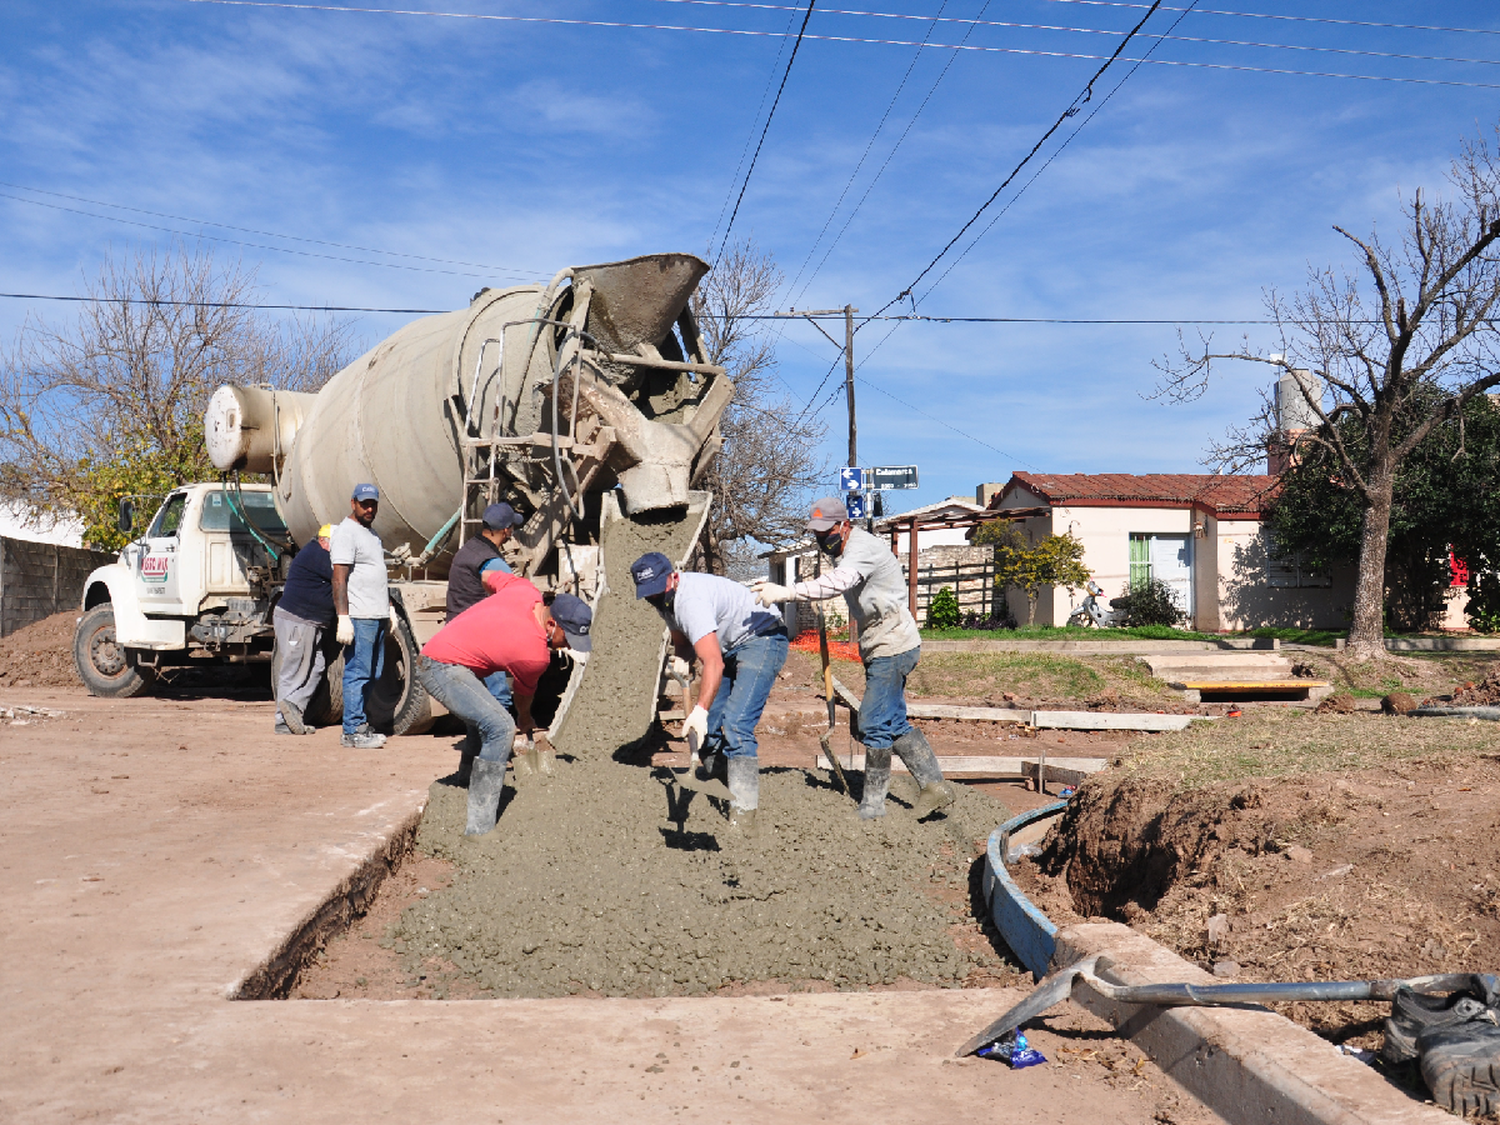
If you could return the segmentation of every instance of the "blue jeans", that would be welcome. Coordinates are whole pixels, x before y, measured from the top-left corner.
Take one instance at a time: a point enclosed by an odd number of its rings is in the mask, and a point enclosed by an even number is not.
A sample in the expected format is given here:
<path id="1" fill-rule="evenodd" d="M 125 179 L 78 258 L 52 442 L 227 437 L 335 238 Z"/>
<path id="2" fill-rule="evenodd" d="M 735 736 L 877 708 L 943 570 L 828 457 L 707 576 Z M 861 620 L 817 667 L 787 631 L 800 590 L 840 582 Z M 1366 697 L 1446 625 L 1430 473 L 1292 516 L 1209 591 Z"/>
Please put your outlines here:
<path id="1" fill-rule="evenodd" d="M 758 748 L 755 731 L 771 689 L 787 657 L 789 640 L 785 630 L 777 633 L 749 638 L 724 655 L 723 680 L 708 711 L 706 750 L 713 753 L 722 753 L 728 758 L 757 756 Z"/>
<path id="2" fill-rule="evenodd" d="M 508 709 L 512 706 L 512 694 L 508 677 L 506 671 L 498 670 L 481 681 L 500 705 Z"/>
<path id="3" fill-rule="evenodd" d="M 888 747 L 913 728 L 907 718 L 905 691 L 906 680 L 917 665 L 920 655 L 920 646 L 894 656 L 874 658 L 865 663 L 865 686 L 858 718 L 860 740 L 867 749 Z"/>
<path id="4" fill-rule="evenodd" d="M 387 626 L 387 618 L 354 618 L 352 622 L 355 636 L 353 643 L 345 648 L 345 666 L 343 676 L 343 734 L 352 735 L 367 722 L 366 710 L 370 686 L 382 676 Z"/>
<path id="5" fill-rule="evenodd" d="M 516 729 L 514 720 L 487 687 L 487 681 L 480 680 L 473 671 L 462 666 L 434 661 L 424 656 L 418 656 L 416 672 L 418 680 L 428 693 L 462 721 L 477 728 L 481 742 L 479 758 L 503 764 L 509 759 Z"/>

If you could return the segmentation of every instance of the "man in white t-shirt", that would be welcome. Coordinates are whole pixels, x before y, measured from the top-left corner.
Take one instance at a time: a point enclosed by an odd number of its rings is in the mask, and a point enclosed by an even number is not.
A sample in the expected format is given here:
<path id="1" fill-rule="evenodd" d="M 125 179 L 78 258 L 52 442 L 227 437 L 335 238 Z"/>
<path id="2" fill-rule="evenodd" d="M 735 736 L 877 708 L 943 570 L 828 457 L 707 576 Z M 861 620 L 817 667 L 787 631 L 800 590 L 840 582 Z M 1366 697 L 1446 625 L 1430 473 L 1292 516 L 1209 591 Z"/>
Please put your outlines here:
<path id="1" fill-rule="evenodd" d="M 354 488 L 351 499 L 351 515 L 334 528 L 329 549 L 333 573 L 332 590 L 337 620 L 337 639 L 344 647 L 342 746 L 375 750 L 385 745 L 385 736 L 372 730 L 366 715 L 369 688 L 382 675 L 387 626 L 394 630 L 399 623 L 388 597 L 387 572 L 381 540 L 371 528 L 378 512 L 379 492 L 373 484 L 361 483 Z"/>
<path id="2" fill-rule="evenodd" d="M 730 795 L 730 825 L 751 831 L 758 805 L 758 745 L 754 733 L 771 689 L 788 655 L 789 639 L 780 611 L 759 606 L 749 590 L 732 580 L 711 574 L 677 571 L 665 555 L 653 551 L 638 558 L 631 568 L 638 598 L 645 598 L 658 610 L 668 626 L 679 657 L 686 660 L 695 654 L 702 662 L 698 698 L 683 727 L 684 738 L 706 748 L 702 760 L 712 773 L 720 756 L 724 759 Z"/>
<path id="3" fill-rule="evenodd" d="M 850 521 L 846 505 L 836 495 L 815 500 L 806 528 L 816 537 L 820 550 L 836 564 L 818 578 L 788 587 L 761 580 L 754 584 L 759 603 L 769 605 L 794 600 L 824 600 L 842 594 L 858 627 L 860 655 L 865 668 L 865 686 L 858 717 L 859 734 L 866 751 L 864 787 L 858 816 L 867 820 L 884 816 L 892 751 L 901 757 L 922 790 L 913 809 L 920 819 L 951 805 L 956 797 L 922 731 L 907 719 L 905 683 L 920 659 L 920 633 L 907 604 L 907 587 L 901 566 L 888 545 Z"/>

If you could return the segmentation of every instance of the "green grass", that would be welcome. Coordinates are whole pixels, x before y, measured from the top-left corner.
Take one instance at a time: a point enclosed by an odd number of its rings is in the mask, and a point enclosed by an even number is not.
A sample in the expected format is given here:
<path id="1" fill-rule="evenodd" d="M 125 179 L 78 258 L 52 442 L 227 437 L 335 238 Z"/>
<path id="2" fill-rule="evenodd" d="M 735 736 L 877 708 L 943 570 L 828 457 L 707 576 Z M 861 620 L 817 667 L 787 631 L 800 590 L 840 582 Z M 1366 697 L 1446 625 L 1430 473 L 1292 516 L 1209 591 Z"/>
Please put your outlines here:
<path id="1" fill-rule="evenodd" d="M 1248 712 L 1241 718 L 1195 723 L 1185 731 L 1146 736 L 1129 743 L 1121 770 L 1138 775 L 1172 780 L 1184 789 L 1218 782 L 1386 767 L 1398 769 L 1401 762 L 1421 758 L 1462 760 L 1496 755 L 1500 729 L 1492 723 L 1436 718 L 1400 718 L 1367 712 L 1344 716 L 1292 710 L 1271 712 Z"/>

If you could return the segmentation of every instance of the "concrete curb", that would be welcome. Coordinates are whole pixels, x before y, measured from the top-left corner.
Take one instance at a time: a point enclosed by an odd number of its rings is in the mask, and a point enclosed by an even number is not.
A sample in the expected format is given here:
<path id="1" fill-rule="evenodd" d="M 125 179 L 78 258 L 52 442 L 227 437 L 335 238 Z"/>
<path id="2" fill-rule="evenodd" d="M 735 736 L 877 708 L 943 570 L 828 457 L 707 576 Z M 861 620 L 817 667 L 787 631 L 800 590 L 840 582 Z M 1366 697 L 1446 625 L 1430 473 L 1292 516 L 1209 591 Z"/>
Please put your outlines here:
<path id="1" fill-rule="evenodd" d="M 1399 652 L 1477 652 L 1500 651 L 1500 637 L 1417 637 L 1413 638 L 1386 638 L 1385 644 L 1386 651 Z"/>
<path id="2" fill-rule="evenodd" d="M 1500 721 L 1500 707 L 1492 706 L 1461 706 L 1455 707 L 1434 706 L 1418 708 L 1410 713 L 1413 715 L 1427 717 L 1444 717 Z"/>
<path id="3" fill-rule="evenodd" d="M 1284 1017 L 1263 1008 L 1166 1008 L 1116 1003 L 1079 984 L 1072 999 L 1110 1023 L 1145 1052 L 1175 1080 L 1233 1125 L 1451 1125 L 1456 1118 L 1431 1105 L 1419 1103 L 1386 1081 L 1370 1067 L 1336 1051 L 1331 1044 Z M 1098 954 L 1108 956 L 1110 964 L 1097 970 L 1104 979 L 1121 984 L 1179 981 L 1208 984 L 1222 983 L 1145 936 L 1120 923 L 1079 924 L 1059 930 L 1018 888 L 1003 863 L 1011 832 L 1062 810 L 1066 801 L 1017 816 L 996 829 L 989 839 L 983 886 L 990 913 L 1008 945 L 1035 976 Z"/>
<path id="4" fill-rule="evenodd" d="M 963 639 L 923 638 L 921 647 L 928 652 L 964 652 L 989 653 L 1046 652 L 1080 655 L 1145 655 L 1179 653 L 1200 653 L 1230 650 L 1273 651 L 1281 646 L 1278 638 L 1230 638 L 1214 641 L 1119 639 L 1081 640 L 1015 640 L 971 638 Z"/>

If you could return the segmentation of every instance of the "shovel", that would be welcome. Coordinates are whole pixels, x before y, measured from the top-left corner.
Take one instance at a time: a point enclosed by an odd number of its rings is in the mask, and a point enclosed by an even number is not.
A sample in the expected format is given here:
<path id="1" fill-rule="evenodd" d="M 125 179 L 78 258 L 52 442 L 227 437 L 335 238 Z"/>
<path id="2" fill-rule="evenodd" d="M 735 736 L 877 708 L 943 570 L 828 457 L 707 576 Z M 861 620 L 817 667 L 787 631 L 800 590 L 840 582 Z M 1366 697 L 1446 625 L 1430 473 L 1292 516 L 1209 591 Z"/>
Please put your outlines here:
<path id="1" fill-rule="evenodd" d="M 1155 983 L 1139 985 L 1119 985 L 1101 979 L 1094 970 L 1109 967 L 1110 959 L 1095 955 L 1045 977 L 1031 995 L 958 1049 L 955 1057 L 964 1057 L 997 1040 L 1070 997 L 1074 986 L 1079 980 L 1107 999 L 1120 1003 L 1157 1005 L 1162 1007 L 1232 1005 L 1293 1001 L 1389 1000 L 1402 987 L 1421 993 L 1444 993 L 1466 989 L 1474 979 L 1472 974 L 1444 974 L 1405 979 L 1322 982 L 1239 983 L 1216 985 L 1180 983 Z"/>
<path id="2" fill-rule="evenodd" d="M 837 757 L 831 747 L 831 737 L 836 725 L 835 697 L 825 616 L 820 602 L 817 612 L 820 651 L 823 681 L 828 714 L 828 727 L 820 736 L 820 746 L 825 758 L 829 761 L 841 787 L 846 794 L 853 796 Z M 816 575 L 821 575 L 821 556 L 816 561 Z"/>
<path id="3" fill-rule="evenodd" d="M 715 778 L 700 781 L 696 776 L 696 772 L 701 764 L 699 749 L 695 738 L 689 737 L 690 764 L 684 771 L 670 770 L 677 785 L 683 789 L 702 793 L 708 796 L 728 801 L 732 796 L 726 785 Z M 684 712 L 686 711 L 689 694 L 689 685 L 686 677 L 672 670 L 671 674 L 681 688 Z"/>

